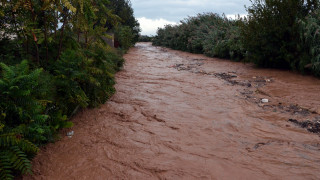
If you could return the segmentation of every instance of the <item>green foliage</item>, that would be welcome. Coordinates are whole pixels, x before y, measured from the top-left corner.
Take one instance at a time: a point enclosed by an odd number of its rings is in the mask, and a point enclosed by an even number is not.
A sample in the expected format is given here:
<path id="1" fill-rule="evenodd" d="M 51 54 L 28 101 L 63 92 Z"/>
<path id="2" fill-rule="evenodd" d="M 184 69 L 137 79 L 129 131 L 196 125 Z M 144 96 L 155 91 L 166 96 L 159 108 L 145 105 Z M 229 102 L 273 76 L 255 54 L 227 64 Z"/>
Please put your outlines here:
<path id="1" fill-rule="evenodd" d="M 128 26 L 118 26 L 117 28 L 116 26 L 115 40 L 119 42 L 120 47 L 125 51 L 127 51 L 133 44 L 134 37 L 133 34 L 132 29 Z"/>
<path id="2" fill-rule="evenodd" d="M 315 75 L 320 76 L 320 9 L 319 9 L 312 13 L 302 20 L 299 20 L 300 29 L 300 43 L 298 47 L 302 51 L 304 52 L 300 59 L 300 67 L 304 68 L 309 65 L 311 65 L 311 67 L 312 71 Z"/>
<path id="3" fill-rule="evenodd" d="M 125 26 L 129 27 L 133 37 L 132 40 L 132 42 L 133 44 L 137 42 L 139 37 L 140 27 L 140 25 L 136 18 L 135 19 L 134 14 L 130 0 L 110 0 L 110 3 L 106 6 L 109 8 L 120 18 L 120 20 L 119 24 L 112 23 L 108 22 L 106 22 L 105 27 L 107 27 L 110 29 L 116 29 L 116 28 L 118 25 Z"/>
<path id="4" fill-rule="evenodd" d="M 77 106 L 86 107 L 88 106 L 89 99 L 86 95 L 84 91 L 81 87 L 81 83 L 87 78 L 84 70 L 83 72 L 82 66 L 84 59 L 84 57 L 80 55 L 80 53 L 74 50 L 67 50 L 62 53 L 59 61 L 56 61 L 54 67 L 54 71 L 55 83 L 57 91 L 57 95 L 56 100 L 58 105 L 62 110 L 64 112 L 70 115 Z"/>
<path id="5" fill-rule="evenodd" d="M 117 72 L 123 64 L 123 59 L 113 50 L 102 45 L 96 44 L 89 49 L 84 51 L 78 50 L 68 50 L 62 53 L 60 60 L 56 62 L 53 69 L 54 73 L 55 84 L 57 92 L 56 103 L 62 112 L 70 115 L 80 107 L 83 108 L 89 106 L 94 107 L 106 102 L 115 91 L 113 86 L 115 83 L 113 74 Z"/>
<path id="6" fill-rule="evenodd" d="M 121 43 L 121 48 L 126 50 L 132 46 L 139 31 L 139 25 L 133 15 L 130 1 L 88 0 L 84 1 L 72 0 L 50 1 L 35 0 L 29 1 L 16 0 L 12 1 L 1 1 L 0 12 L 0 114 L 0 179 L 12 179 L 13 175 L 22 174 L 30 171 L 30 160 L 37 151 L 36 147 L 56 140 L 59 129 L 72 127 L 73 123 L 67 120 L 81 108 L 98 106 L 110 98 L 115 91 L 114 84 L 115 84 L 114 75 L 123 65 L 122 50 L 113 49 L 106 44 L 106 38 L 110 38 L 107 32 L 114 32 Z"/>
<path id="7" fill-rule="evenodd" d="M 0 111 L 3 115 L 1 123 L 5 125 L 4 131 L 16 132 L 21 134 L 35 143 L 39 144 L 42 142 L 46 142 L 51 135 L 47 121 L 48 117 L 44 112 L 49 101 L 44 99 L 50 92 L 46 83 L 41 81 L 42 69 L 36 69 L 30 72 L 27 61 L 22 61 L 21 63 L 15 66 L 8 66 L 3 63 L 0 63 L 1 70 L 0 89 Z"/>
<path id="8" fill-rule="evenodd" d="M 211 57 L 216 57 L 232 59 L 237 61 L 244 60 L 254 63 L 259 66 L 264 67 L 280 68 L 296 70 L 302 72 L 311 71 L 315 76 L 320 76 L 320 72 L 319 25 L 319 0 L 252 0 L 252 5 L 247 8 L 248 16 L 244 18 L 239 18 L 235 20 L 228 19 L 224 16 L 220 16 L 212 13 L 200 14 L 195 17 L 189 17 L 176 26 L 168 25 L 163 28 L 158 29 L 157 34 L 152 41 L 154 45 L 163 46 L 178 50 L 186 51 L 194 53 L 201 53 Z"/>
<path id="9" fill-rule="evenodd" d="M 152 42 L 153 37 L 151 36 L 144 35 L 140 35 L 138 41 L 141 42 Z"/>
<path id="10" fill-rule="evenodd" d="M 38 148 L 33 144 L 29 141 L 22 138 L 17 135 L 11 133 L 9 134 L 1 134 L 0 137 L 0 179 L 14 179 L 14 174 L 17 173 L 23 174 L 27 173 L 31 173 L 31 163 L 29 159 L 35 155 L 38 151 Z"/>
<path id="11" fill-rule="evenodd" d="M 84 89 L 90 100 L 89 103 L 90 106 L 93 107 L 97 106 L 106 102 L 106 100 L 110 98 L 115 92 L 115 90 L 113 86 L 115 83 L 113 74 L 119 69 L 123 62 L 121 58 L 117 55 L 113 54 L 102 46 L 97 45 L 93 47 L 91 54 L 86 55 L 90 58 L 86 67 L 87 77 L 89 77 L 87 83 L 83 83 Z"/>
<path id="12" fill-rule="evenodd" d="M 71 128 L 73 125 L 73 123 L 69 121 L 67 115 L 64 115 L 61 110 L 58 109 L 53 106 L 52 107 L 49 113 L 50 115 L 49 120 L 51 128 L 53 132 L 57 132 L 59 129 L 66 128 Z"/>
<path id="13" fill-rule="evenodd" d="M 211 57 L 230 58 L 235 60 L 239 60 L 243 58 L 244 52 L 240 39 L 239 27 L 238 25 L 240 20 L 231 20 L 212 13 L 208 13 L 204 14 L 200 14 L 195 17 L 191 17 L 182 21 L 180 25 L 173 26 L 169 25 L 162 29 L 158 29 L 157 36 L 153 40 L 153 45 L 159 45 L 164 46 L 175 49 L 180 50 L 186 51 L 194 53 L 203 53 Z"/>
<path id="14" fill-rule="evenodd" d="M 241 34 L 245 48 L 248 52 L 247 54 L 249 59 L 259 66 L 268 67 L 300 69 L 302 64 L 299 61 L 302 49 L 296 46 L 299 44 L 299 27 L 296 20 L 303 18 L 317 6 L 317 1 L 291 0 L 255 0 L 251 6 L 247 10 L 249 14 L 247 19 L 241 28 Z"/>
<path id="15" fill-rule="evenodd" d="M 94 107 L 105 102 L 116 90 L 112 87 L 115 83 L 113 74 L 123 65 L 123 59 L 119 57 L 119 55 L 115 54 L 111 51 L 100 45 L 95 45 L 90 49 L 83 52 L 79 51 L 71 50 L 66 51 L 61 55 L 61 59 L 55 63 L 54 70 L 56 89 L 57 87 L 57 95 L 56 99 L 58 107 L 65 113 L 70 115 L 81 106 L 83 108 L 89 106 Z"/>
<path id="16" fill-rule="evenodd" d="M 0 41 L 0 62 L 6 63 L 6 64 L 10 65 L 14 65 L 21 62 L 21 59 L 23 59 L 25 55 L 21 54 L 21 46 L 19 46 L 16 42 L 6 38 L 1 40 Z"/>

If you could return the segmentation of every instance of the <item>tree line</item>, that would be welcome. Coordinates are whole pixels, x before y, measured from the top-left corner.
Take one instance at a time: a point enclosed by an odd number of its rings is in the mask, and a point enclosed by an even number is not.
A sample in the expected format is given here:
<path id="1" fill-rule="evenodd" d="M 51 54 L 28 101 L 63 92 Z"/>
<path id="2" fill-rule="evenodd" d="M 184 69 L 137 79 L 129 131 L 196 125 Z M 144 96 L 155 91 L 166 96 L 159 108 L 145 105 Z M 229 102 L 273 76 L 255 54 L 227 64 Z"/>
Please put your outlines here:
<path id="1" fill-rule="evenodd" d="M 72 127 L 72 122 L 68 121 L 76 112 L 85 107 L 95 107 L 105 102 L 115 91 L 114 86 L 115 82 L 114 75 L 122 66 L 124 62 L 122 54 L 137 41 L 140 30 L 139 24 L 135 17 L 129 0 L 0 0 L 0 7 L 0 179 L 13 179 L 14 176 L 31 172 L 31 160 L 37 153 L 39 146 L 52 142 L 58 138 L 58 131 L 62 128 Z M 117 50 L 106 43 L 113 33 L 117 48 Z"/>
<path id="2" fill-rule="evenodd" d="M 305 73 L 311 73 L 320 77 L 320 40 L 319 36 L 320 30 L 320 17 L 319 0 L 253 0 L 251 6 L 246 8 L 248 15 L 243 18 L 229 19 L 225 16 L 212 13 L 208 13 L 200 14 L 195 17 L 190 17 L 180 22 L 180 25 L 168 25 L 163 28 L 158 29 L 157 34 L 153 39 L 153 44 L 194 53 L 202 53 L 212 57 L 226 58 L 238 61 L 243 61 L 252 62 L 259 66 L 275 68 L 288 69 Z"/>

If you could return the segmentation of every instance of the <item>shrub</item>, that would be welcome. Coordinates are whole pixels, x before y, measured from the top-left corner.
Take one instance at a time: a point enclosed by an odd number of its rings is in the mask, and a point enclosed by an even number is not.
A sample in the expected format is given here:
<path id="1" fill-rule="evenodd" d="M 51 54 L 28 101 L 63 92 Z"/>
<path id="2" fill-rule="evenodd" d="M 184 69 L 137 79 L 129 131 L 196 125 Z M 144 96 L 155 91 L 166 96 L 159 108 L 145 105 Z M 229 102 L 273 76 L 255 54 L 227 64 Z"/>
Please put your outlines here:
<path id="1" fill-rule="evenodd" d="M 0 179 L 12 179 L 14 173 L 25 173 L 30 171 L 31 166 L 30 159 L 38 150 L 35 144 L 40 144 L 51 140 L 52 136 L 50 125 L 48 121 L 49 116 L 44 113 L 45 110 L 49 101 L 45 98 L 49 92 L 47 83 L 40 81 L 40 77 L 42 74 L 42 69 L 36 69 L 30 72 L 27 61 L 22 61 L 21 63 L 15 66 L 8 66 L 4 63 L 0 63 L 1 70 L 0 83 L 0 164 Z"/>
<path id="2" fill-rule="evenodd" d="M 314 1 L 294 0 L 255 0 L 251 6 L 247 10 L 249 14 L 245 22 L 241 28 L 241 34 L 244 46 L 247 51 L 248 58 L 256 64 L 263 67 L 267 67 L 299 69 L 300 64 L 299 60 L 302 53 L 302 49 L 297 47 L 299 43 L 299 27 L 297 23 L 297 19 L 304 18 L 309 12 L 313 10 Z"/>
<path id="3" fill-rule="evenodd" d="M 90 77 L 87 82 L 83 84 L 83 88 L 85 92 L 89 98 L 89 104 L 91 107 L 95 107 L 106 102 L 115 92 L 113 85 L 115 84 L 114 75 L 123 65 L 124 61 L 117 53 L 110 48 L 109 48 L 96 44 L 91 51 L 92 52 L 87 51 L 87 56 L 89 59 L 88 63 L 85 68 L 88 77 Z"/>
<path id="4" fill-rule="evenodd" d="M 312 13 L 305 18 L 306 19 L 299 20 L 300 29 L 300 43 L 298 47 L 300 51 L 304 52 L 300 59 L 300 64 L 299 62 L 300 68 L 301 70 L 305 69 L 306 66 L 311 65 L 311 67 L 312 71 L 315 75 L 320 76 L 320 11 L 318 8 L 318 10 L 313 13 Z"/>
<path id="5" fill-rule="evenodd" d="M 54 80 L 56 88 L 57 93 L 56 102 L 57 106 L 66 114 L 71 115 L 74 111 L 80 107 L 87 107 L 88 105 L 89 99 L 84 91 L 81 87 L 81 83 L 82 83 L 88 78 L 86 72 L 81 68 L 84 62 L 84 57 L 78 52 L 74 50 L 67 50 L 62 53 L 60 58 L 54 65 Z"/>
<path id="6" fill-rule="evenodd" d="M 119 42 L 120 47 L 125 51 L 126 51 L 133 45 L 134 37 L 135 39 L 132 29 L 128 26 L 118 26 L 115 30 L 115 40 Z"/>
<path id="7" fill-rule="evenodd" d="M 167 47 L 178 50 L 186 51 L 194 53 L 203 53 L 207 55 L 212 57 L 229 58 L 236 60 L 241 60 L 244 55 L 244 50 L 241 41 L 240 42 L 239 20 L 232 20 L 228 19 L 224 16 L 219 16 L 218 14 L 210 13 L 206 13 L 204 14 L 200 14 L 195 17 L 190 17 L 181 22 L 181 24 L 177 25 L 168 25 L 161 29 L 158 29 L 157 34 L 153 40 L 153 44 Z"/>
<path id="8" fill-rule="evenodd" d="M 157 34 L 153 39 L 153 45 L 162 46 L 178 50 L 186 51 L 194 53 L 202 53 L 208 56 L 232 59 L 236 61 L 244 60 L 255 63 L 257 65 L 263 67 L 280 68 L 296 70 L 303 72 L 310 69 L 314 75 L 320 76 L 320 72 L 319 25 L 319 0 L 253 0 L 251 6 L 247 8 L 248 13 L 247 17 L 234 20 L 212 13 L 199 14 L 198 16 L 187 18 L 178 25 L 168 25 L 163 28 L 158 29 Z"/>
<path id="9" fill-rule="evenodd" d="M 79 108 L 83 108 L 88 106 L 95 107 L 106 102 L 115 92 L 113 85 L 115 84 L 114 75 L 123 65 L 124 61 L 115 51 L 100 44 L 95 44 L 89 49 L 83 51 L 79 50 L 68 50 L 62 53 L 60 60 L 55 63 L 53 71 L 54 71 L 55 84 L 57 92 L 56 103 L 63 113 L 70 115 L 74 114 Z"/>
<path id="10" fill-rule="evenodd" d="M 48 82 L 44 82 L 40 81 L 42 73 L 42 69 L 36 69 L 30 72 L 27 61 L 22 61 L 21 63 L 15 66 L 8 66 L 3 63 L 0 64 L 2 71 L 0 82 L 0 111 L 2 115 L 2 119 L 1 120 L 5 126 L 4 129 L 5 132 L 11 131 L 22 135 L 34 143 L 40 144 L 52 139 L 50 128 L 48 122 L 48 116 L 44 112 L 49 102 L 46 98 L 48 93 L 49 93 Z"/>

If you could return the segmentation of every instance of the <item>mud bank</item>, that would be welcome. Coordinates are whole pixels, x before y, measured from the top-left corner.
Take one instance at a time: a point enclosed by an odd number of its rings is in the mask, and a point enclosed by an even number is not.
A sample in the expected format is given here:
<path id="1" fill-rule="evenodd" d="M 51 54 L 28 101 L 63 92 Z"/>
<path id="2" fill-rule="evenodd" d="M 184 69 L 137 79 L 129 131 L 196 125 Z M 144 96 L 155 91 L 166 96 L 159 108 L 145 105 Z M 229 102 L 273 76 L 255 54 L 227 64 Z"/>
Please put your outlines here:
<path id="1" fill-rule="evenodd" d="M 125 56 L 126 62 L 124 70 L 117 74 L 117 92 L 108 103 L 96 109 L 86 110 L 78 114 L 73 120 L 75 124 L 72 130 L 76 133 L 72 138 L 64 137 L 58 142 L 44 147 L 33 162 L 34 174 L 23 179 L 291 179 L 320 179 L 320 134 L 310 132 L 289 121 L 290 119 L 298 122 L 317 119 L 320 115 L 320 80 L 279 70 L 257 69 L 249 65 L 211 58 L 152 46 L 148 43 L 139 43 Z M 268 99 L 269 103 L 262 103 L 260 99 Z"/>

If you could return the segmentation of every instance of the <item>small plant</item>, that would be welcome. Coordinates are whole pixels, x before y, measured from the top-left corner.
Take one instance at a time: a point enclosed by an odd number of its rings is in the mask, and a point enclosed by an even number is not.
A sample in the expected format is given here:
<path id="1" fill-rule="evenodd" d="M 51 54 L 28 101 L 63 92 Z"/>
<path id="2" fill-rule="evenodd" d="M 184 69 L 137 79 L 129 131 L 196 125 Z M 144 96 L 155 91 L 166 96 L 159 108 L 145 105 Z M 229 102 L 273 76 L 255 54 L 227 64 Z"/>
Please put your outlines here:
<path id="1" fill-rule="evenodd" d="M 9 179 L 14 179 L 14 175 L 17 174 L 22 174 L 31 173 L 31 164 L 30 159 L 38 152 L 38 148 L 32 143 L 29 141 L 22 138 L 19 134 L 8 133 L 6 134 L 1 134 L 0 137 L 0 179 L 4 179 L 2 180 Z"/>

